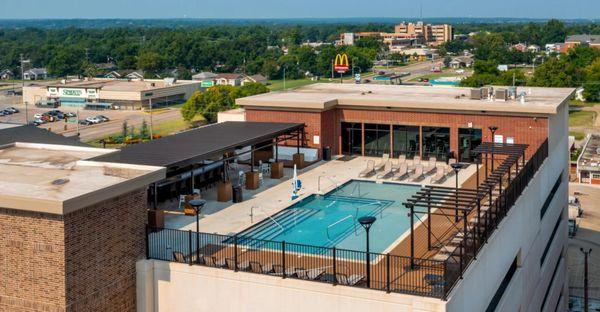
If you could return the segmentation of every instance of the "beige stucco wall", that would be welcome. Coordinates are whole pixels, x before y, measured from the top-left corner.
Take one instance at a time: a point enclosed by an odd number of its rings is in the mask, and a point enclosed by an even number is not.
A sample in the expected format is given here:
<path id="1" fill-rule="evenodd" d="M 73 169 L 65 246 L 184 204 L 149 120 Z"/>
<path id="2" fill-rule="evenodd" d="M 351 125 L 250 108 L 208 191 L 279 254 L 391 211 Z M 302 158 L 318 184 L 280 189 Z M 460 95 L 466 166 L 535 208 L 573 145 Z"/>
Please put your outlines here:
<path id="1" fill-rule="evenodd" d="M 153 260 L 142 260 L 137 263 L 137 299 L 138 311 L 155 312 L 161 311 L 178 312 L 191 311 L 200 312 L 205 311 L 209 312 L 244 311 L 278 312 L 282 311 L 291 312 L 321 311 L 334 312 L 374 311 L 383 312 L 415 311 L 422 312 L 445 312 L 445 302 L 438 299 L 398 294 L 372 290 L 355 288 L 294 279 L 283 279 L 279 277 L 219 269 Z"/>

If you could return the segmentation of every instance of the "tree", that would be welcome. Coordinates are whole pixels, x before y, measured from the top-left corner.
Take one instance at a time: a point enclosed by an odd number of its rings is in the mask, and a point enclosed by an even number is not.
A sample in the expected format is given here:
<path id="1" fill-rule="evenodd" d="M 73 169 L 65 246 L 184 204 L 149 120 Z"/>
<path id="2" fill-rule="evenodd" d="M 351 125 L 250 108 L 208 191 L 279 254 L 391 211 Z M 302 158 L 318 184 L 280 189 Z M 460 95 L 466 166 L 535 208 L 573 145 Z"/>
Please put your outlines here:
<path id="1" fill-rule="evenodd" d="M 138 56 L 137 65 L 138 69 L 150 72 L 154 72 L 162 68 L 162 60 L 161 56 L 157 53 L 153 52 L 144 52 Z"/>
<path id="2" fill-rule="evenodd" d="M 541 44 L 561 42 L 564 42 L 567 34 L 565 26 L 563 22 L 556 19 L 550 19 L 543 28 L 542 35 Z"/>
<path id="3" fill-rule="evenodd" d="M 543 64 L 537 68 L 534 75 L 528 84 L 528 85 L 544 87 L 569 87 L 574 86 L 574 68 L 564 60 L 555 58 L 551 58 Z"/>
<path id="4" fill-rule="evenodd" d="M 129 132 L 129 128 L 128 125 L 127 120 L 124 120 L 122 124 L 122 128 L 121 133 L 122 138 L 124 139 L 128 136 Z"/>
<path id="5" fill-rule="evenodd" d="M 583 85 L 584 89 L 583 95 L 586 101 L 593 102 L 600 102 L 600 56 L 591 64 L 585 68 L 586 81 Z"/>
<path id="6" fill-rule="evenodd" d="M 444 62 L 444 66 L 447 67 L 449 67 L 452 60 L 452 58 L 448 56 L 445 56 L 443 62 Z"/>
<path id="7" fill-rule="evenodd" d="M 146 139 L 150 138 L 148 125 L 145 119 L 142 122 L 140 129 L 140 138 L 142 139 Z"/>
<path id="8" fill-rule="evenodd" d="M 192 94 L 192 95 L 184 104 L 181 109 L 181 113 L 184 120 L 187 121 L 191 121 L 197 113 L 199 109 L 202 95 L 201 91 L 197 91 Z"/>

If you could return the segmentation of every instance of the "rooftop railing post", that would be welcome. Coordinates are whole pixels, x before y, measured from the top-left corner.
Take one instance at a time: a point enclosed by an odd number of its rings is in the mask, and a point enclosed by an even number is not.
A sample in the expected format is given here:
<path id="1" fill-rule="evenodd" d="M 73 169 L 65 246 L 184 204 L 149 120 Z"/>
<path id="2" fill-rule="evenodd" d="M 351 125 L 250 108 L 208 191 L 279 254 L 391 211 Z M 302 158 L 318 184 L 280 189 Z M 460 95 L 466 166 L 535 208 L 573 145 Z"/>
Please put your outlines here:
<path id="1" fill-rule="evenodd" d="M 487 181 L 488 175 L 488 153 L 486 153 L 485 156 L 485 175 Z"/>
<path id="2" fill-rule="evenodd" d="M 476 230 L 477 234 L 477 237 L 480 241 L 481 239 L 481 228 L 480 230 L 481 224 L 481 200 L 478 195 L 477 200 L 477 224 Z"/>
<path id="3" fill-rule="evenodd" d="M 148 259 L 150 258 L 149 243 L 149 235 L 150 233 L 149 226 L 150 225 L 146 224 L 145 229 L 145 236 L 146 254 L 146 259 Z"/>
<path id="4" fill-rule="evenodd" d="M 336 248 L 335 245 L 332 249 L 333 267 L 333 284 L 334 286 L 337 285 L 337 261 L 336 256 L 337 258 L 336 252 Z"/>
<path id="5" fill-rule="evenodd" d="M 238 270 L 238 239 L 237 235 L 234 235 L 234 271 L 237 272 Z"/>
<path id="6" fill-rule="evenodd" d="M 464 238 L 462 242 L 459 246 L 459 271 L 460 273 L 459 278 L 462 279 L 463 277 L 463 255 L 464 251 L 463 250 L 465 247 L 465 241 Z"/>
<path id="7" fill-rule="evenodd" d="M 389 293 L 391 292 L 390 281 L 390 255 L 388 252 L 386 255 L 386 292 Z"/>
<path id="8" fill-rule="evenodd" d="M 193 260 L 192 243 L 192 230 L 188 230 L 188 243 L 189 253 L 189 257 L 188 261 L 190 266 L 193 264 Z"/>
<path id="9" fill-rule="evenodd" d="M 414 218 L 414 208 L 413 204 L 405 204 L 410 210 L 410 228 L 411 232 L 410 237 L 410 266 L 411 270 L 414 269 Z"/>
<path id="10" fill-rule="evenodd" d="M 300 130 L 298 130 L 297 141 L 297 153 L 300 154 L 300 146 L 301 134 Z"/>
<path id="11" fill-rule="evenodd" d="M 468 230 L 467 211 L 465 210 L 463 210 L 463 230 L 464 234 L 463 238 L 464 244 L 465 249 L 467 248 Z M 466 250 L 465 251 L 465 255 L 467 255 L 467 254 Z"/>
<path id="12" fill-rule="evenodd" d="M 428 232 L 427 230 L 428 235 L 427 239 L 428 243 L 428 250 L 430 250 L 432 249 L 431 244 L 431 234 L 432 236 L 431 229 L 431 191 L 429 188 L 427 191 L 428 198 L 428 202 L 427 213 L 428 213 L 427 224 Z"/>
<path id="13" fill-rule="evenodd" d="M 281 245 L 282 255 L 282 260 L 281 258 L 283 271 L 282 274 L 282 278 L 285 279 L 286 277 L 286 259 L 285 255 L 286 245 L 285 241 L 282 241 Z"/>

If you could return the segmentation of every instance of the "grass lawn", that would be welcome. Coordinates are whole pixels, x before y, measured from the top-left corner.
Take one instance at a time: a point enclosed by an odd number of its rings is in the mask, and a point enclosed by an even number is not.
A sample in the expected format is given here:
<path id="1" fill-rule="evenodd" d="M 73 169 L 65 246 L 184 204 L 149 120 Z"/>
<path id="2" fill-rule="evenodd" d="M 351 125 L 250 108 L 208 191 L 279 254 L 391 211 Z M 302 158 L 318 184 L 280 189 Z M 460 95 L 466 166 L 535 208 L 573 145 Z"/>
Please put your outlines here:
<path id="1" fill-rule="evenodd" d="M 586 134 L 582 132 L 570 131 L 569 134 L 569 136 L 574 136 L 576 140 L 583 140 L 586 136 Z"/>
<path id="2" fill-rule="evenodd" d="M 570 106 L 573 107 L 592 107 L 600 104 L 600 102 L 587 102 L 576 100 L 571 100 L 570 102 Z"/>
<path id="3" fill-rule="evenodd" d="M 590 111 L 572 111 L 570 112 L 569 113 L 569 126 L 572 127 L 593 127 L 596 116 L 596 112 Z"/>
<path id="4" fill-rule="evenodd" d="M 292 80 L 286 79 L 286 83 L 285 84 L 287 89 L 295 88 L 312 84 L 316 83 L 321 81 L 313 81 L 309 79 L 302 79 Z M 267 85 L 270 90 L 273 91 L 278 91 L 283 90 L 283 79 L 279 80 L 269 80 Z M 326 82 L 326 77 L 325 80 Z"/>

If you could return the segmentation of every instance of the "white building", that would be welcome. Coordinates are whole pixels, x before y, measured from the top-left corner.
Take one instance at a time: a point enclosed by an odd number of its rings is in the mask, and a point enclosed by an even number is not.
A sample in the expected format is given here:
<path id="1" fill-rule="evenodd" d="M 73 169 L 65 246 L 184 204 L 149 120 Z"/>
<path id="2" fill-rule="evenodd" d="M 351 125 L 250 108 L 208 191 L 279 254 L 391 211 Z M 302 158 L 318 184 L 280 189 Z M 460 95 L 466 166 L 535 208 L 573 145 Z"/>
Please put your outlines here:
<path id="1" fill-rule="evenodd" d="M 23 72 L 23 79 L 26 80 L 42 80 L 47 79 L 48 75 L 47 69 L 43 68 L 33 68 Z"/>

